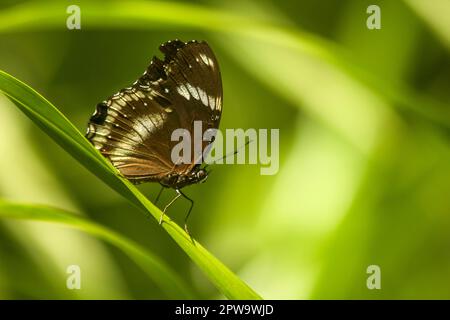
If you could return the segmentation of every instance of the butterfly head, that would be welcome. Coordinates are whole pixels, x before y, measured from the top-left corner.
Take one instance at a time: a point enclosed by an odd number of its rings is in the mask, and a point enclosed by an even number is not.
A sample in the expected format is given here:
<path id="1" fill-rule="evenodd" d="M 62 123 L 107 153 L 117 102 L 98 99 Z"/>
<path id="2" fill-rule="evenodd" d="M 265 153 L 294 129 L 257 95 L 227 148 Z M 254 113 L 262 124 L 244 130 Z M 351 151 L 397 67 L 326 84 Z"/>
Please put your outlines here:
<path id="1" fill-rule="evenodd" d="M 180 174 L 176 173 L 170 174 L 165 177 L 159 182 L 164 186 L 176 189 L 180 189 L 188 185 L 206 182 L 208 175 L 208 171 L 204 168 L 199 167 L 201 166 L 195 166 L 189 173 L 185 174 Z"/>
<path id="2" fill-rule="evenodd" d="M 200 167 L 200 165 L 196 165 L 193 169 L 188 175 L 180 176 L 179 179 L 184 180 L 183 182 L 187 184 L 194 184 L 203 183 L 207 180 L 209 172 L 204 168 Z"/>

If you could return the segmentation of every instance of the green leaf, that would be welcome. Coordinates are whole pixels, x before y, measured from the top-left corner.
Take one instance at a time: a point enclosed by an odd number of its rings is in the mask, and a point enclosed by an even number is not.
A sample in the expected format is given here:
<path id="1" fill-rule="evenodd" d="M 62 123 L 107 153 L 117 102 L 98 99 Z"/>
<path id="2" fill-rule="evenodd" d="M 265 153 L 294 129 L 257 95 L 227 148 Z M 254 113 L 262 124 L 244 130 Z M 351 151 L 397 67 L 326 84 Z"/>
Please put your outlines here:
<path id="1" fill-rule="evenodd" d="M 171 298 L 185 299 L 194 298 L 193 294 L 187 286 L 176 274 L 170 267 L 157 257 L 134 242 L 107 228 L 83 218 L 77 216 L 61 209 L 41 205 L 21 204 L 0 200 L 0 217 L 27 220 L 31 220 L 62 224 L 68 227 L 86 232 L 112 244 L 120 249 L 139 265 L 150 278 Z"/>
<path id="2" fill-rule="evenodd" d="M 184 3 L 143 1 L 109 1 L 107 5 L 100 1 L 89 0 L 77 2 L 81 10 L 81 29 L 86 30 L 112 28 L 141 29 L 145 30 L 166 27 L 181 27 L 185 30 L 191 28 L 221 33 L 261 42 L 270 45 L 265 47 L 266 54 L 270 54 L 272 48 L 282 47 L 291 49 L 301 55 L 306 54 L 337 67 L 391 102 L 390 106 L 402 108 L 435 124 L 446 129 L 450 128 L 450 112 L 445 104 L 427 96 L 416 92 L 402 83 L 394 83 L 386 79 L 379 79 L 368 72 L 358 63 L 358 59 L 344 48 L 333 42 L 290 26 L 281 25 L 229 11 L 220 10 L 208 7 Z M 6 9 L 0 12 L 0 32 L 47 29 L 60 30 L 66 30 L 65 20 L 70 16 L 66 13 L 67 4 L 57 1 L 47 2 L 29 2 Z M 289 100 L 293 96 L 299 94 L 294 90 L 287 90 L 282 95 Z M 324 118 L 320 120 L 335 128 L 335 123 L 329 123 L 328 119 Z M 273 90 L 279 94 L 279 90 Z"/>
<path id="3" fill-rule="evenodd" d="M 449 17 L 450 13 L 450 1 L 431 1 L 409 0 L 404 0 L 416 13 L 420 17 L 422 18 L 424 22 L 428 24 L 431 29 L 441 38 L 443 43 L 450 49 L 450 21 Z"/>
<path id="4" fill-rule="evenodd" d="M 0 70 L 0 90 L 8 97 L 32 120 L 45 132 L 83 165 L 107 184 L 144 212 L 145 214 L 158 220 L 163 213 L 145 197 L 136 187 L 123 177 L 119 173 L 84 137 L 66 117 L 55 108 L 52 104 L 31 88 L 19 80 Z M 210 253 L 167 216 L 165 214 L 162 225 L 166 231 L 207 276 L 220 292 L 230 299 L 258 299 L 262 298 Z"/>

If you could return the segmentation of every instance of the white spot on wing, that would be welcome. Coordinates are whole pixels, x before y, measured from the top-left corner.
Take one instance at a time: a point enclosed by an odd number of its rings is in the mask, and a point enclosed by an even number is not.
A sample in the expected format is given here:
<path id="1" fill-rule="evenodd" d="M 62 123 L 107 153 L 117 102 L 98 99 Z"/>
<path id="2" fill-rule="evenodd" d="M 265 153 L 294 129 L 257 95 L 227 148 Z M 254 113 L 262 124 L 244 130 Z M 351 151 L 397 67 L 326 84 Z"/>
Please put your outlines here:
<path id="1" fill-rule="evenodd" d="M 205 65 L 209 65 L 209 59 L 206 55 L 202 53 L 201 55 L 200 53 L 200 57 L 202 61 L 203 61 Z"/>
<path id="2" fill-rule="evenodd" d="M 217 97 L 216 102 L 216 106 L 217 110 L 221 111 L 222 106 L 222 102 L 221 97 Z"/>
<path id="3" fill-rule="evenodd" d="M 197 87 L 197 91 L 199 92 L 200 98 L 203 104 L 203 105 L 208 106 L 208 98 L 206 93 L 201 88 Z"/>
<path id="4" fill-rule="evenodd" d="M 92 140 L 93 143 L 95 148 L 97 149 L 101 149 L 107 141 L 107 139 L 103 136 L 100 135 L 96 135 Z"/>
<path id="5" fill-rule="evenodd" d="M 197 100 L 199 100 L 199 96 L 197 90 L 189 83 L 186 84 L 189 91 L 192 96 Z"/>
<path id="6" fill-rule="evenodd" d="M 136 91 L 136 93 L 135 93 L 138 97 L 143 98 L 145 98 L 145 95 L 140 91 Z"/>
<path id="7" fill-rule="evenodd" d="M 106 136 L 110 133 L 110 129 L 108 127 L 102 126 L 97 126 L 96 130 L 96 134 L 100 136 Z M 104 140 L 103 142 L 105 142 Z"/>
<path id="8" fill-rule="evenodd" d="M 213 111 L 215 108 L 215 98 L 212 96 L 208 96 L 209 104 L 210 107 Z"/>
<path id="9" fill-rule="evenodd" d="M 143 139 L 148 138 L 150 134 L 151 134 L 157 130 L 161 129 L 167 116 L 165 113 L 157 113 L 155 114 L 151 114 L 140 117 L 133 121 L 133 129 L 135 129 Z"/>
<path id="10" fill-rule="evenodd" d="M 190 95 L 188 90 L 182 83 L 181 85 L 177 87 L 177 92 L 181 95 L 187 100 L 191 99 L 190 98 Z"/>

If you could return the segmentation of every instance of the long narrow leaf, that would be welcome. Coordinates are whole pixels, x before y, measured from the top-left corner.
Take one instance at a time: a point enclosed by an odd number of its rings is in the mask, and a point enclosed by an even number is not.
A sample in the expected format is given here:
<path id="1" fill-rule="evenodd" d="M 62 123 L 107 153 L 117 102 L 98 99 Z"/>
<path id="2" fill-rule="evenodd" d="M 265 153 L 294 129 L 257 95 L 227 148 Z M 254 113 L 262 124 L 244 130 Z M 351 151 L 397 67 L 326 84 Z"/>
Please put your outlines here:
<path id="1" fill-rule="evenodd" d="M 35 205 L 14 203 L 0 200 L 0 217 L 27 220 L 31 220 L 62 224 L 68 227 L 76 229 L 93 235 L 114 245 L 120 249 L 139 265 L 143 270 L 170 298 L 179 299 L 193 298 L 193 295 L 186 285 L 176 274 L 171 268 L 158 258 L 134 242 L 107 228 L 83 218 L 78 217 L 70 213 L 60 209 L 41 205 Z"/>
<path id="2" fill-rule="evenodd" d="M 96 175 L 111 187 L 143 211 L 147 216 L 151 215 L 158 220 L 163 213 L 155 206 L 133 185 L 121 176 L 117 170 L 91 145 L 67 118 L 62 115 L 52 104 L 27 85 L 6 73 L 0 70 L 0 90 L 15 103 L 18 107 L 23 112 L 60 145 L 90 171 Z M 217 288 L 221 292 L 230 299 L 260 299 L 260 296 L 197 242 L 188 235 L 174 222 L 169 217 L 164 216 L 163 227 L 176 242 L 199 267 Z"/>

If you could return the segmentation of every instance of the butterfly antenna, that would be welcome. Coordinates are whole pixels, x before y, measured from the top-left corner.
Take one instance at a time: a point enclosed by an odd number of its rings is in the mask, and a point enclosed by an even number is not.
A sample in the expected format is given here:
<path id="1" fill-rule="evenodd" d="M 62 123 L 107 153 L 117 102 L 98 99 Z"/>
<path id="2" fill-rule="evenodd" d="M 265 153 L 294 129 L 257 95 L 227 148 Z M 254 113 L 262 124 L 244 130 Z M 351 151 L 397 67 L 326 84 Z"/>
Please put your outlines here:
<path id="1" fill-rule="evenodd" d="M 240 150 L 244 148 L 248 145 L 249 145 L 250 142 L 252 142 L 252 140 L 248 140 L 245 144 L 241 146 L 236 150 L 225 155 L 219 159 L 217 160 L 222 160 L 228 158 L 228 157 L 236 155 Z"/>

